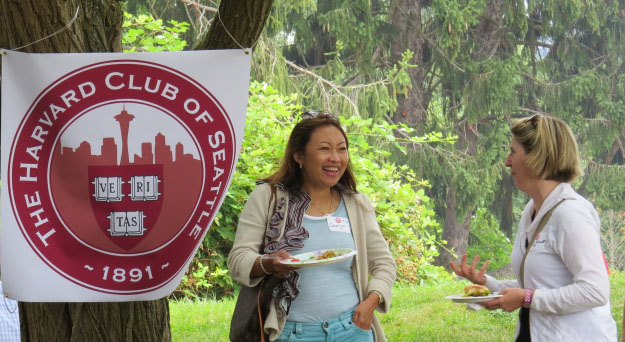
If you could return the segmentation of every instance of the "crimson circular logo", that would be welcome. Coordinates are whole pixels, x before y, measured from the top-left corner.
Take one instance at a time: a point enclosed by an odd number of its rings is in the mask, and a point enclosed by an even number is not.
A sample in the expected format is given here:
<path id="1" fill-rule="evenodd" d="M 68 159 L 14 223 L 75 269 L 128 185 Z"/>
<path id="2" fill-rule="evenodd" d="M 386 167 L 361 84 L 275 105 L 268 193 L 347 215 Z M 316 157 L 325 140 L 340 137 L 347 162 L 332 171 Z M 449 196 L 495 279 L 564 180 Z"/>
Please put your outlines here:
<path id="1" fill-rule="evenodd" d="M 184 270 L 209 226 L 224 195 L 235 164 L 235 133 L 227 113 L 209 91 L 191 78 L 171 68 L 151 62 L 131 60 L 116 60 L 89 65 L 61 77 L 39 94 L 24 116 L 12 144 L 8 168 L 8 187 L 13 211 L 22 233 L 31 247 L 46 264 L 67 279 L 89 289 L 112 294 L 139 294 L 159 289 Z"/>

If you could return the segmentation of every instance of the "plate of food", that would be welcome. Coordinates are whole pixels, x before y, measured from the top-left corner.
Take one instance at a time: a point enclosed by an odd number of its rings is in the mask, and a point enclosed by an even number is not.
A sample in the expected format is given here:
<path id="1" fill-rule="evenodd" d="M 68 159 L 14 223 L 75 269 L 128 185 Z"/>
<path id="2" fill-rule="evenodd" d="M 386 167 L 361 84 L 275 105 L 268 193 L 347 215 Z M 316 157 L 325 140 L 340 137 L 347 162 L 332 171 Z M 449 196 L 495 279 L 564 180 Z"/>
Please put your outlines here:
<path id="1" fill-rule="evenodd" d="M 464 294 L 460 295 L 451 295 L 444 298 L 449 299 L 457 303 L 476 303 L 488 301 L 503 296 L 496 292 L 492 293 L 489 290 L 486 286 L 476 284 L 472 284 L 466 286 L 464 290 Z"/>
<path id="2" fill-rule="evenodd" d="M 319 250 L 295 255 L 289 259 L 281 259 L 279 263 L 300 267 L 310 267 L 330 264 L 342 261 L 358 253 L 356 250 L 349 248 L 337 248 L 331 249 Z"/>

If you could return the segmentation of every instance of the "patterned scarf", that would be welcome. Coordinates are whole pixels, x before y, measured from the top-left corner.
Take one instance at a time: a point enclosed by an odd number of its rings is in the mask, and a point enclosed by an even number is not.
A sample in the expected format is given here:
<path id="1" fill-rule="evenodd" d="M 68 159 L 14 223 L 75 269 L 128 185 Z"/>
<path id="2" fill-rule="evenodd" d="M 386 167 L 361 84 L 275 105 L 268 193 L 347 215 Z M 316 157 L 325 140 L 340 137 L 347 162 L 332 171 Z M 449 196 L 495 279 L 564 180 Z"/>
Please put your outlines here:
<path id="1" fill-rule="evenodd" d="M 309 237 L 308 231 L 301 225 L 303 217 L 311 202 L 310 198 L 307 194 L 300 191 L 294 191 L 286 189 L 283 185 L 277 183 L 275 191 L 276 203 L 275 210 L 269 220 L 269 227 L 266 231 L 265 236 L 265 246 L 263 250 L 265 254 L 277 253 L 280 249 L 286 251 L 303 248 L 304 244 L 303 241 Z M 298 287 L 299 275 L 297 271 L 293 271 L 283 278 L 280 284 L 274 288 L 272 295 L 276 302 L 283 316 L 287 316 L 292 301 L 298 296 L 299 292 Z M 281 238 L 278 238 L 280 234 L 280 227 L 286 218 L 284 233 Z M 286 199 L 288 195 L 288 206 L 289 210 L 286 214 Z"/>

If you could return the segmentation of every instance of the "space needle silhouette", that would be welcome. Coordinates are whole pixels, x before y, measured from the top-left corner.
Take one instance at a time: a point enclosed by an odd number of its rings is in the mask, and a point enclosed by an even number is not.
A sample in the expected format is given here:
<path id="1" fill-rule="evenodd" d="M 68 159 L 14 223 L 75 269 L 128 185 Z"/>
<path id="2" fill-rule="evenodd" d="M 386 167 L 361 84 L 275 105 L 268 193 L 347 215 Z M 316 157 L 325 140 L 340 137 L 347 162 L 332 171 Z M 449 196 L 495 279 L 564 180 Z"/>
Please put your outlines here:
<path id="1" fill-rule="evenodd" d="M 128 146 L 128 139 L 129 125 L 131 121 L 135 118 L 135 116 L 127 112 L 124 105 L 123 109 L 119 114 L 114 117 L 117 122 L 118 120 L 120 127 L 121 131 L 122 143 L 122 152 L 121 156 L 120 165 L 129 165 L 130 163 L 129 159 Z"/>

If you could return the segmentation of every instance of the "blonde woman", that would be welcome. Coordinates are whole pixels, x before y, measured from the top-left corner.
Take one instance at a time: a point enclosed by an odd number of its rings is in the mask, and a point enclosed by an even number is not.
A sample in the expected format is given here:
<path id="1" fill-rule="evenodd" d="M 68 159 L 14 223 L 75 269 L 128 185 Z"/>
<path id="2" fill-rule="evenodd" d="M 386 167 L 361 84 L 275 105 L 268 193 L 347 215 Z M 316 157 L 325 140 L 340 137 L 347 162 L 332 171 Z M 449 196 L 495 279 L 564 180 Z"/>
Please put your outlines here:
<path id="1" fill-rule="evenodd" d="M 517 280 L 499 281 L 483 273 L 487 263 L 479 269 L 475 268 L 480 256 L 475 257 L 471 265 L 466 264 L 466 254 L 459 265 L 451 264 L 456 274 L 478 284 L 485 285 L 492 291 L 498 291 L 503 297 L 482 303 L 488 309 L 520 310 L 516 341 L 574 341 L 613 342 L 617 340 L 617 329 L 610 310 L 610 284 L 600 245 L 600 228 L 599 217 L 592 204 L 575 192 L 570 183 L 582 173 L 576 141 L 569 127 L 562 120 L 552 117 L 536 115 L 516 122 L 511 125 L 512 136 L 509 154 L 504 164 L 509 168 L 517 188 L 530 196 L 521 218 L 511 258 L 511 264 Z M 540 232 L 542 218 L 546 221 Z"/>

